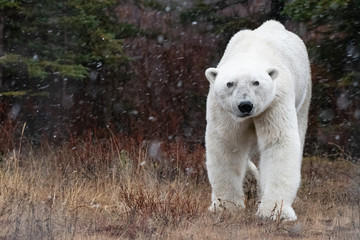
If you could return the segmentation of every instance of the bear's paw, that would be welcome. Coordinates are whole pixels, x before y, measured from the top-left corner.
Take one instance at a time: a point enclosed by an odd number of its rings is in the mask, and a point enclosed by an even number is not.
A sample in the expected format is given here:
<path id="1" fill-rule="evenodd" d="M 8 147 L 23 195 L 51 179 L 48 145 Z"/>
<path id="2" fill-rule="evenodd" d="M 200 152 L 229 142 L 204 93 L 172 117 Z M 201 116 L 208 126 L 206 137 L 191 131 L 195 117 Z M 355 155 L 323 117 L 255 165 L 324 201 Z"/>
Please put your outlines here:
<path id="1" fill-rule="evenodd" d="M 243 202 L 240 202 L 236 203 L 231 201 L 221 200 L 220 198 L 215 201 L 213 201 L 209 208 L 209 211 L 214 212 L 219 212 L 228 211 L 232 212 L 246 208 Z"/>
<path id="2" fill-rule="evenodd" d="M 256 214 L 260 219 L 282 220 L 285 221 L 296 221 L 297 217 L 294 210 L 291 206 L 282 206 L 282 204 L 277 204 L 265 206 L 260 203 L 259 207 Z"/>

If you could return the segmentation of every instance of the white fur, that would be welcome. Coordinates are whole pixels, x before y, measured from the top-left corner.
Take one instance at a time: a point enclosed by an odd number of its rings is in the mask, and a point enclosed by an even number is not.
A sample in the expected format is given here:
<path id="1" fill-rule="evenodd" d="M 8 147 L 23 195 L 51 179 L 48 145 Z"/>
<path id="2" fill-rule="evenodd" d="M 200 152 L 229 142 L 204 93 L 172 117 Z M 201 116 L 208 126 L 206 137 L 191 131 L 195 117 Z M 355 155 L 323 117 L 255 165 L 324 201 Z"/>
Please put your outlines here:
<path id="1" fill-rule="evenodd" d="M 285 29 L 283 25 L 275 21 L 267 21 L 257 29 L 240 31 L 232 37 L 221 60 L 216 68 L 210 68 L 206 70 L 205 74 L 210 83 L 210 88 L 207 100 L 206 155 L 206 162 L 209 180 L 212 187 L 212 203 L 209 210 L 226 209 L 231 210 L 244 207 L 244 193 L 242 187 L 246 171 L 251 171 L 253 175 L 258 177 L 260 203 L 256 214 L 262 218 L 275 218 L 279 217 L 289 220 L 296 220 L 297 217 L 292 207 L 300 182 L 300 173 L 304 140 L 307 127 L 308 110 L 311 96 L 311 81 L 309 61 L 305 45 L 299 37 Z M 245 115 L 239 110 L 238 105 L 245 101 L 249 101 L 253 104 L 253 108 L 249 114 Z M 256 168 L 250 160 L 250 154 L 256 151 L 260 151 L 259 176 Z"/>

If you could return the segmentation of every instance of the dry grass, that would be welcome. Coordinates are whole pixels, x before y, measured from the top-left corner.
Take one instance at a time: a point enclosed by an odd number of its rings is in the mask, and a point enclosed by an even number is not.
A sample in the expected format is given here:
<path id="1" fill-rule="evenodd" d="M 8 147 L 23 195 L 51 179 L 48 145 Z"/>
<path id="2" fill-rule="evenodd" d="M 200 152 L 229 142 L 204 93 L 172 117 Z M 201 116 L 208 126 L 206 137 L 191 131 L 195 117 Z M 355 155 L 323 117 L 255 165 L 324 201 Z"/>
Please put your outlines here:
<path id="1" fill-rule="evenodd" d="M 331 161 L 317 157 L 304 159 L 303 168 L 303 181 L 294 207 L 298 214 L 299 220 L 293 223 L 261 221 L 254 216 L 256 206 L 250 201 L 246 210 L 234 214 L 224 213 L 220 215 L 207 212 L 210 196 L 210 188 L 208 184 L 204 167 L 204 150 L 201 146 L 190 149 L 179 143 L 169 144 L 155 142 L 156 149 L 150 149 L 153 143 L 144 142 L 140 145 L 114 137 L 110 140 L 79 142 L 75 141 L 53 148 L 47 146 L 40 149 L 31 149 L 11 152 L 3 156 L 0 166 L 0 239 L 301 239 L 360 239 L 359 223 L 360 167 L 344 160 Z"/>

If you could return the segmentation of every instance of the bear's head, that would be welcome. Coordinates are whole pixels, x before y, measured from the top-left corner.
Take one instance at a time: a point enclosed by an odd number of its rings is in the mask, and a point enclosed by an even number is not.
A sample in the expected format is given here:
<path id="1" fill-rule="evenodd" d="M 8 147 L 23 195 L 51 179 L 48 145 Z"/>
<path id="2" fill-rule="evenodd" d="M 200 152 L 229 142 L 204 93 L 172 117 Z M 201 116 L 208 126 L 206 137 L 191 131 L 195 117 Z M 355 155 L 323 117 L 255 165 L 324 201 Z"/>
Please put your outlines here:
<path id="1" fill-rule="evenodd" d="M 278 69 L 274 67 L 266 67 L 256 66 L 256 68 L 247 66 L 248 67 L 240 67 L 237 65 L 226 64 L 217 68 L 208 68 L 205 73 L 206 76 L 210 83 L 210 87 L 214 94 L 215 99 L 222 108 L 231 115 L 232 118 L 236 121 L 242 121 L 247 118 L 260 115 L 271 103 L 275 97 L 276 83 L 276 79 L 279 73 Z"/>

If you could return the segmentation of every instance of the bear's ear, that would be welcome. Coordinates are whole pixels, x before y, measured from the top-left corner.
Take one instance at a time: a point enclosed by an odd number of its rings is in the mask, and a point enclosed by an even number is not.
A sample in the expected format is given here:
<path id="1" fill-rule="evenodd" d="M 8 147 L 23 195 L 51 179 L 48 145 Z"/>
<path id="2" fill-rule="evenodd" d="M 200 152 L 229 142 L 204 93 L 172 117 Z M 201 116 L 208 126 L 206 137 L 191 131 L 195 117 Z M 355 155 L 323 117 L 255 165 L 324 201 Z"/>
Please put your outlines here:
<path id="1" fill-rule="evenodd" d="M 206 77 L 211 84 L 214 83 L 216 77 L 218 73 L 218 70 L 215 68 L 208 68 L 207 70 L 206 68 L 205 75 Z"/>
<path id="2" fill-rule="evenodd" d="M 278 77 L 279 73 L 279 70 L 277 68 L 273 67 L 271 69 L 270 67 L 267 71 L 267 72 L 272 79 L 274 80 Z"/>

